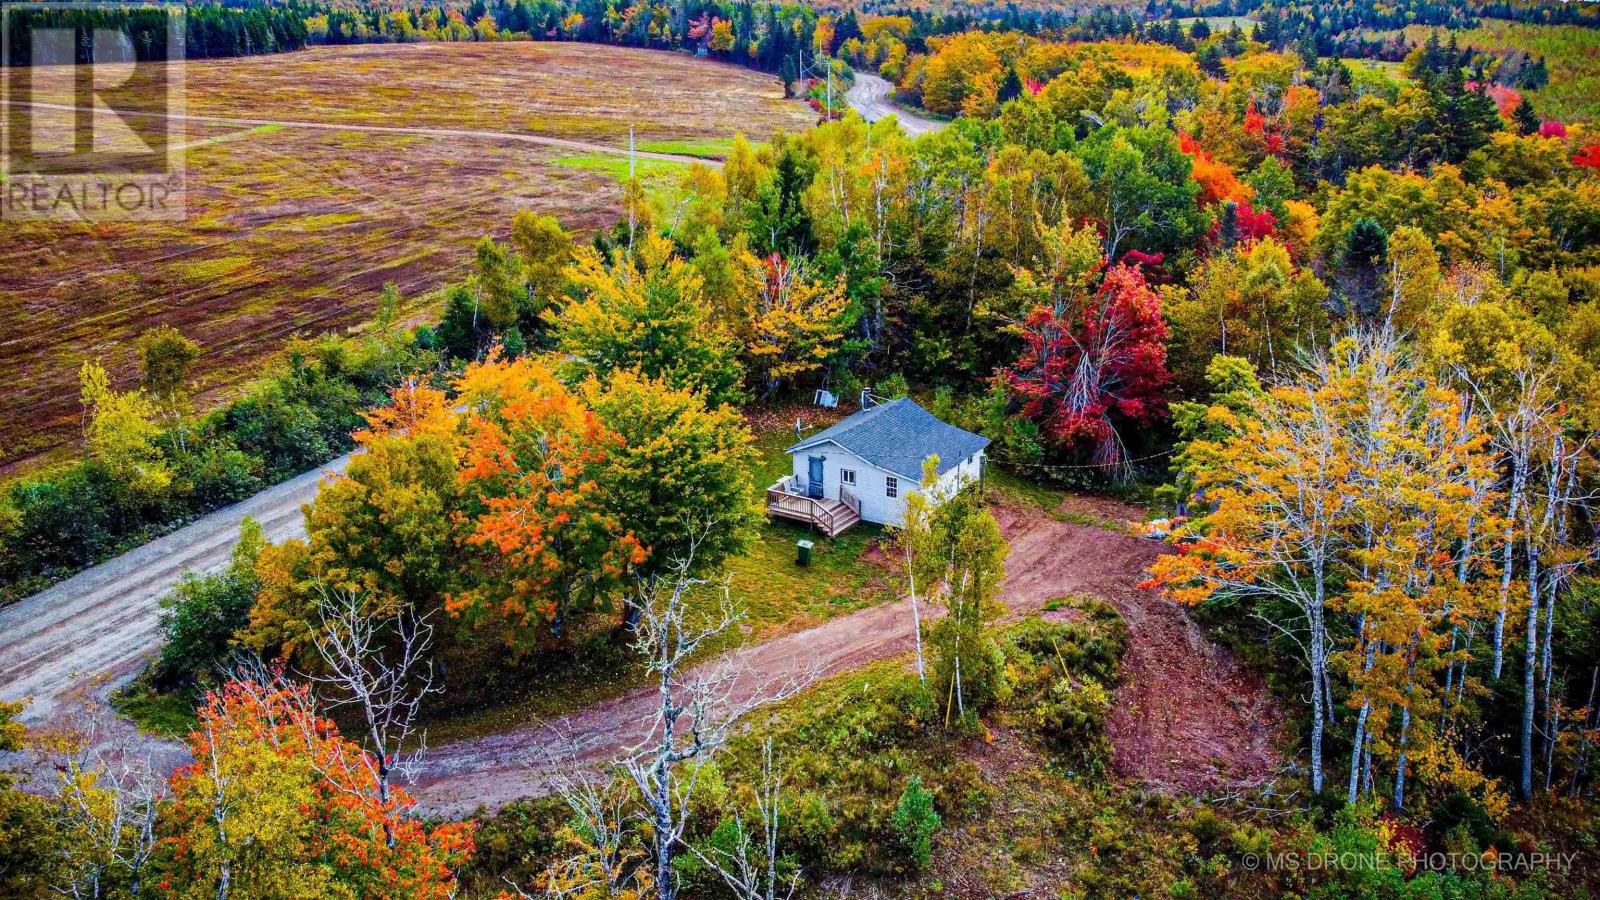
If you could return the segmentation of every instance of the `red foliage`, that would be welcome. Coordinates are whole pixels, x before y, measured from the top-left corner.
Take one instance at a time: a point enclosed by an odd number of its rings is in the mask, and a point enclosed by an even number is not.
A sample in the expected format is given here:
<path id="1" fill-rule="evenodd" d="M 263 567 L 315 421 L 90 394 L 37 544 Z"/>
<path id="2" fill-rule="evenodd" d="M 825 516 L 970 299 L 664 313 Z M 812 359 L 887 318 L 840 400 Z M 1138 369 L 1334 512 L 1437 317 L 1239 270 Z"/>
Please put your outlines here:
<path id="1" fill-rule="evenodd" d="M 1139 268 L 1119 264 L 1108 271 L 1096 292 L 1058 310 L 1040 305 L 1024 321 L 1025 352 L 1015 365 L 1001 373 L 1002 380 L 1023 403 L 1023 414 L 1039 423 L 1043 431 L 1062 447 L 1092 447 L 1096 461 L 1112 465 L 1124 461 L 1123 443 L 1116 430 L 1117 423 L 1148 425 L 1166 413 L 1164 391 L 1171 377 L 1166 366 L 1167 327 L 1161 314 L 1159 295 L 1150 288 Z"/>
<path id="2" fill-rule="evenodd" d="M 1512 88 L 1496 84 L 1488 84 L 1483 91 L 1494 101 L 1500 114 L 1509 118 L 1523 99 L 1521 94 Z M 1467 89 L 1475 91 L 1479 89 L 1479 82 L 1469 80 L 1466 84 Z"/>
<path id="3" fill-rule="evenodd" d="M 1543 121 L 1538 132 L 1540 137 L 1565 139 L 1568 135 L 1567 130 L 1562 122 L 1555 120 Z"/>
<path id="4" fill-rule="evenodd" d="M 1385 811 L 1380 817 L 1389 829 L 1388 851 L 1408 857 L 1418 857 L 1427 851 L 1427 841 L 1423 830 L 1413 823 L 1399 819 L 1392 811 Z"/>
<path id="5" fill-rule="evenodd" d="M 1243 126 L 1245 133 L 1259 135 L 1265 132 L 1266 121 L 1264 116 L 1257 111 L 1255 103 L 1251 99 L 1243 121 Z"/>
<path id="6" fill-rule="evenodd" d="M 1586 147 L 1573 157 L 1573 164 L 1582 167 L 1600 169 L 1600 142 Z"/>
<path id="7" fill-rule="evenodd" d="M 1148 254 L 1138 250 L 1128 250 L 1122 258 L 1123 263 L 1135 266 L 1148 266 L 1153 267 L 1161 265 L 1164 261 L 1165 254 L 1160 252 Z"/>
<path id="8" fill-rule="evenodd" d="M 1276 218 L 1269 210 L 1256 211 L 1248 200 L 1241 200 L 1235 204 L 1235 238 L 1241 242 L 1249 242 L 1274 235 L 1276 226 Z M 1214 243 L 1221 238 L 1222 220 L 1220 214 L 1213 224 L 1208 234 L 1208 240 Z"/>
<path id="9" fill-rule="evenodd" d="M 1028 78 L 1024 80 L 1024 88 L 1033 96 L 1038 96 L 1042 91 L 1044 87 L 1043 82 L 1033 78 Z"/>

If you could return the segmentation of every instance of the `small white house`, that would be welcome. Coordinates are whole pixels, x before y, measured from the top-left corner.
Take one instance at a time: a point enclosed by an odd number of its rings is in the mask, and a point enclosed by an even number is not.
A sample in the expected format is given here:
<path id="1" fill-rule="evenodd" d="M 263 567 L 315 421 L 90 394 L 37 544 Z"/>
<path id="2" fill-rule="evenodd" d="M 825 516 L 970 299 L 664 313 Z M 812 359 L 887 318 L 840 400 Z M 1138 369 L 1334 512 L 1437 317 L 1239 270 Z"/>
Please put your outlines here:
<path id="1" fill-rule="evenodd" d="M 791 473 L 767 490 L 768 513 L 811 523 L 831 537 L 861 520 L 894 526 L 903 525 L 907 494 L 919 488 L 924 460 L 931 456 L 939 457 L 935 503 L 954 494 L 962 485 L 980 476 L 989 439 L 943 422 L 907 397 L 862 410 L 786 449 L 793 459 Z"/>

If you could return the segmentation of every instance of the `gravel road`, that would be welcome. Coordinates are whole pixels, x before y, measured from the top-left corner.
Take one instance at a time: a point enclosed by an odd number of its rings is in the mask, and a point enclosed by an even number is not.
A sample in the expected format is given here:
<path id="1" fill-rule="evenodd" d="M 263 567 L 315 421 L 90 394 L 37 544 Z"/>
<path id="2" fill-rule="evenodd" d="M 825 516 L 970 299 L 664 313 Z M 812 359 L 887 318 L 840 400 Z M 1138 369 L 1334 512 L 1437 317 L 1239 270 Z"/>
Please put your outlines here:
<path id="1" fill-rule="evenodd" d="M 868 122 L 874 122 L 892 115 L 896 116 L 901 127 L 910 135 L 914 137 L 943 129 L 947 123 L 921 117 L 891 102 L 888 97 L 893 86 L 883 78 L 858 71 L 854 77 L 854 82 L 846 95 L 847 102 Z"/>
<path id="2" fill-rule="evenodd" d="M 315 498 L 318 484 L 326 474 L 344 471 L 349 455 L 209 515 L 181 529 L 0 610 L 0 700 L 33 699 L 20 719 L 30 725 L 40 725 L 68 712 L 70 700 L 98 675 L 108 673 L 116 683 L 131 678 L 158 646 L 158 601 L 186 571 L 210 571 L 225 564 L 237 539 L 240 522 L 247 516 L 257 519 L 272 543 L 305 535 L 301 506 Z"/>

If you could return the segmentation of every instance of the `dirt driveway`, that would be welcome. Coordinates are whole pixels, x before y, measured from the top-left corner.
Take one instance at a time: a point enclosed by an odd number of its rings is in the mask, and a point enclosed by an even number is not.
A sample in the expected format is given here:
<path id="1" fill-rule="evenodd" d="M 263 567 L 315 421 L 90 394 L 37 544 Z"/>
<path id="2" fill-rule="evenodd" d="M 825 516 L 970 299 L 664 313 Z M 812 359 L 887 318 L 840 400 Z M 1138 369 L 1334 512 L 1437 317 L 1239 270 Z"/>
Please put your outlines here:
<path id="1" fill-rule="evenodd" d="M 1122 533 L 1060 521 L 1038 510 L 1001 506 L 994 513 L 1011 545 L 1003 597 L 1012 619 L 1037 611 L 1052 599 L 1082 592 L 1112 602 L 1128 622 L 1131 642 L 1109 732 L 1114 748 L 1114 770 L 1119 776 L 1163 792 L 1196 792 L 1258 785 L 1268 779 L 1277 763 L 1271 740 L 1280 718 L 1261 680 L 1242 669 L 1228 652 L 1207 640 L 1185 611 L 1136 586 L 1162 545 Z M 413 791 L 431 814 L 459 816 L 550 790 L 550 758 L 570 758 L 587 765 L 604 765 L 640 739 L 641 723 L 651 722 L 657 695 L 646 687 L 585 709 L 563 722 L 537 725 L 433 748 L 426 759 L 426 774 Z M 866 609 L 741 651 L 737 660 L 744 672 L 734 692 L 742 696 L 795 677 L 826 677 L 911 650 L 911 612 L 906 602 Z"/>

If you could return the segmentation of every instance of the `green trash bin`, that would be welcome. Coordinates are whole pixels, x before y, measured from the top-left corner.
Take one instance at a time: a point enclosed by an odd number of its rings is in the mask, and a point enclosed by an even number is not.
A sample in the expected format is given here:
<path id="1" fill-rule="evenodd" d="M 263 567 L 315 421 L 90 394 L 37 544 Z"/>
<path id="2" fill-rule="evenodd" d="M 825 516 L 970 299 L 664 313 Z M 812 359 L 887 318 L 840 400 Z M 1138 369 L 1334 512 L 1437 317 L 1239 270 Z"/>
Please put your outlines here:
<path id="1" fill-rule="evenodd" d="M 797 564 L 803 566 L 808 566 L 811 562 L 814 545 L 813 541 L 801 539 L 797 541 Z"/>

